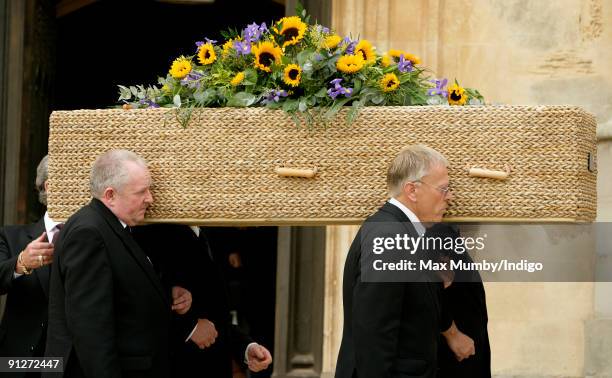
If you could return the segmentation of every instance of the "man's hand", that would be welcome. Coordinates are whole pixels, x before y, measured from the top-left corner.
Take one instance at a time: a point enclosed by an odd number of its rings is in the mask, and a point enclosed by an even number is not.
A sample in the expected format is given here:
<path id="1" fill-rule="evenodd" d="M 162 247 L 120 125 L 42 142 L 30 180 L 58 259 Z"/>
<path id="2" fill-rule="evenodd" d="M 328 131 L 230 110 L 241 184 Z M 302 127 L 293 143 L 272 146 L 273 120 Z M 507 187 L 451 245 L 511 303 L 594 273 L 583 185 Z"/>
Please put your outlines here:
<path id="1" fill-rule="evenodd" d="M 199 319 L 194 332 L 189 340 L 193 341 L 200 349 L 204 349 L 212 345 L 215 341 L 218 335 L 215 327 L 213 323 L 207 319 Z"/>
<path id="2" fill-rule="evenodd" d="M 247 350 L 247 359 L 249 371 L 258 372 L 263 370 L 267 368 L 272 362 L 272 357 L 269 351 L 263 346 L 259 344 L 254 343 L 249 346 Z"/>
<path id="3" fill-rule="evenodd" d="M 459 362 L 475 354 L 475 347 L 474 342 L 471 338 L 460 331 L 453 322 L 450 328 L 446 331 L 442 333 L 446 339 L 448 345 L 455 355 L 456 358 Z"/>
<path id="4" fill-rule="evenodd" d="M 40 236 L 28 244 L 21 254 L 21 261 L 27 269 L 35 269 L 52 263 L 54 248 L 53 244 L 46 241 L 46 232 L 43 232 Z M 22 275 L 24 272 L 18 261 L 15 268 L 15 272 Z"/>
<path id="5" fill-rule="evenodd" d="M 172 310 L 181 315 L 182 315 L 188 312 L 191 306 L 192 302 L 192 296 L 190 291 L 179 286 L 172 286 L 172 300 L 173 298 Z"/>

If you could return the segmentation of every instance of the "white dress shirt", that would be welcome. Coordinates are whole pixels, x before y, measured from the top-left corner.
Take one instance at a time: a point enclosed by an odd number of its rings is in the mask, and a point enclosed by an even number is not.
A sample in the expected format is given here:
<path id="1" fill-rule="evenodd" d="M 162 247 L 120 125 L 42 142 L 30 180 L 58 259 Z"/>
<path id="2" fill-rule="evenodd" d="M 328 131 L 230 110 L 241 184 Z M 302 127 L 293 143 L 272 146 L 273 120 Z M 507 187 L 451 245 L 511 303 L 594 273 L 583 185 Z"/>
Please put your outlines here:
<path id="1" fill-rule="evenodd" d="M 402 210 L 412 223 L 415 228 L 420 237 L 424 235 L 426 230 L 425 228 L 416 215 L 407 207 L 395 198 L 391 198 L 388 202 Z"/>
<path id="2" fill-rule="evenodd" d="M 53 236 L 59 231 L 56 227 L 60 222 L 57 222 L 51 219 L 48 213 L 49 212 L 45 212 L 43 219 L 45 228 L 46 235 L 49 242 L 53 240 Z M 15 279 L 23 275 L 16 272 L 15 271 L 13 275 L 14 279 Z M 35 235 L 35 238 L 38 238 L 39 235 Z"/>

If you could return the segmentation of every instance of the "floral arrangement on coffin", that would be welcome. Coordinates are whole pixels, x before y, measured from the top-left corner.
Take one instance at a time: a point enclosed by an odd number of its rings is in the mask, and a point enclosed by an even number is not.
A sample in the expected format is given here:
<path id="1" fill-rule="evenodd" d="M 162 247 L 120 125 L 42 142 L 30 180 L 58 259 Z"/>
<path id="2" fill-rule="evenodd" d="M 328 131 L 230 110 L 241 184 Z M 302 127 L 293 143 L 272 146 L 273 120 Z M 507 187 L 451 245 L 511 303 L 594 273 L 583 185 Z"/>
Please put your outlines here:
<path id="1" fill-rule="evenodd" d="M 299 6 L 297 16 L 285 17 L 268 27 L 265 23 L 249 25 L 240 32 L 233 30 L 221 33 L 226 40 L 222 43 L 206 38 L 196 43 L 197 48 L 194 56 L 180 56 L 173 62 L 166 77 L 158 80 L 159 86 L 119 86 L 120 98 L 124 108 L 173 107 L 183 108 L 232 106 L 237 107 L 263 106 L 273 109 L 281 109 L 290 114 L 299 125 L 301 116 L 307 123 L 331 120 L 343 106 L 350 106 L 346 121 L 352 122 L 363 106 L 402 105 L 480 105 L 484 103 L 482 95 L 475 89 L 461 87 L 457 81 L 447 87 L 448 79 L 431 79 L 417 56 L 404 51 L 392 49 L 380 56 L 368 40 L 340 36 L 322 25 L 309 25 L 309 15 Z"/>

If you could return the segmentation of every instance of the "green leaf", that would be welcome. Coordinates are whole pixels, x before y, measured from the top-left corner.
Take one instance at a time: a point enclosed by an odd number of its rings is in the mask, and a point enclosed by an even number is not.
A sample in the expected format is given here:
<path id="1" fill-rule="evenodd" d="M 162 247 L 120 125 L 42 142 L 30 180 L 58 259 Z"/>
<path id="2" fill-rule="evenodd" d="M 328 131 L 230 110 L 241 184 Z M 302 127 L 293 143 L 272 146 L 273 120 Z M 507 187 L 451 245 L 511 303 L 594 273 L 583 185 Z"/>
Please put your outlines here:
<path id="1" fill-rule="evenodd" d="M 323 87 L 314 94 L 315 97 L 324 98 L 327 96 L 327 88 Z"/>
<path id="2" fill-rule="evenodd" d="M 245 92 L 238 92 L 227 101 L 227 106 L 238 107 L 247 107 L 255 103 L 256 99 L 257 99 L 255 95 L 251 93 Z"/>
<path id="3" fill-rule="evenodd" d="M 179 96 L 178 94 L 173 97 L 173 102 L 176 107 L 181 107 L 181 101 L 180 94 Z"/>
<path id="4" fill-rule="evenodd" d="M 299 101 L 298 109 L 300 112 L 304 112 L 306 111 L 308 107 L 305 99 L 303 98 L 302 97 Z"/>

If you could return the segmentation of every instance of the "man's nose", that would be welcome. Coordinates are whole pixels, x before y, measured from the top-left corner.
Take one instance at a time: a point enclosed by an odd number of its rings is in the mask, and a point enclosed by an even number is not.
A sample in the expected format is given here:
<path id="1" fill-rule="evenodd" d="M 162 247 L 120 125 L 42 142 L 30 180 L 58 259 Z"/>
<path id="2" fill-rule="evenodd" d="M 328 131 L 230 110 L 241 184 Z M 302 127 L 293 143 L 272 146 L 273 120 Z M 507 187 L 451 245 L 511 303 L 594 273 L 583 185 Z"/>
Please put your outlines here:
<path id="1" fill-rule="evenodd" d="M 147 190 L 145 200 L 145 202 L 149 204 L 153 203 L 153 198 L 152 194 L 150 190 Z"/>

